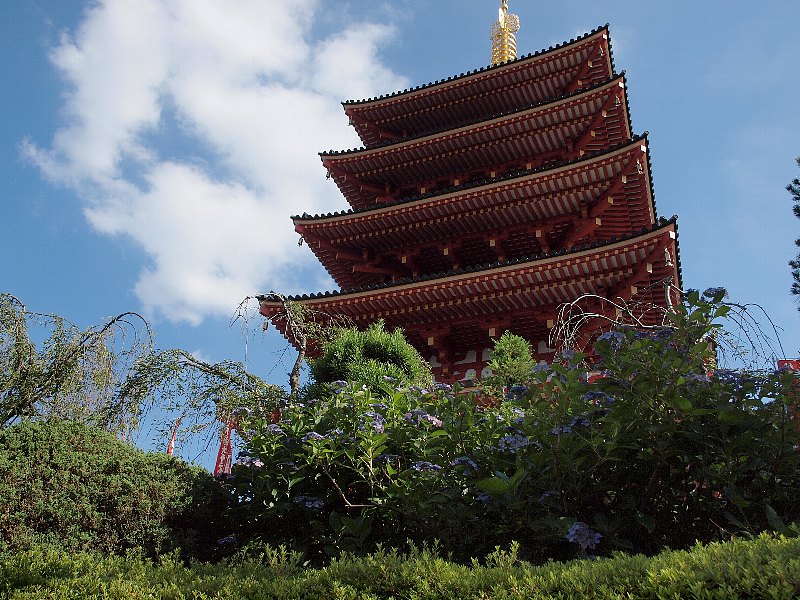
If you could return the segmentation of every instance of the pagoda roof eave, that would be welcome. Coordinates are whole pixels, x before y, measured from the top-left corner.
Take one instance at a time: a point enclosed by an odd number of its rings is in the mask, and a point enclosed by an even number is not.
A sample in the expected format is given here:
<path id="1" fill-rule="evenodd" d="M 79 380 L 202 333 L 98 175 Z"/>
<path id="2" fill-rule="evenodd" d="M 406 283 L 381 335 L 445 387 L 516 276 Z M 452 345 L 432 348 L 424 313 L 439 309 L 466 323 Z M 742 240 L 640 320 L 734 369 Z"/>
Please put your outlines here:
<path id="1" fill-rule="evenodd" d="M 462 73 L 458 75 L 416 86 L 392 93 L 370 98 L 358 100 L 348 100 L 341 103 L 344 107 L 355 106 L 359 107 L 379 104 L 391 101 L 403 96 L 410 96 L 440 87 L 452 85 L 457 82 L 489 72 L 506 70 L 522 63 L 542 58 L 551 53 L 558 52 L 575 45 L 582 43 L 595 36 L 604 35 L 609 36 L 609 24 L 607 23 L 581 36 L 536 52 L 524 55 L 512 61 L 508 61 L 497 65 L 490 65 Z M 612 71 L 614 71 L 613 53 L 609 52 Z M 611 50 L 610 35 L 609 37 L 609 51 Z"/>
<path id="2" fill-rule="evenodd" d="M 487 171 L 491 167 L 500 166 L 500 170 L 530 168 L 546 162 L 562 161 L 571 156 L 580 156 L 624 142 L 633 136 L 625 79 L 623 74 L 600 85 L 546 104 L 483 120 L 442 133 L 410 139 L 384 146 L 321 155 L 322 163 L 352 208 L 361 208 L 411 193 L 446 174 Z"/>
<path id="3" fill-rule="evenodd" d="M 532 169 L 526 169 L 500 175 L 496 177 L 472 181 L 456 186 L 415 195 L 391 202 L 382 203 L 378 206 L 368 206 L 327 213 L 311 215 L 307 213 L 290 217 L 295 224 L 309 225 L 368 215 L 377 214 L 388 212 L 400 206 L 408 206 L 441 197 L 455 196 L 473 189 L 537 175 L 546 175 L 559 172 L 582 163 L 590 162 L 600 157 L 612 155 L 636 144 L 643 142 L 647 143 L 649 132 L 645 131 L 621 143 L 615 145 L 606 150 L 598 151 L 554 164 L 543 165 Z M 655 198 L 651 181 L 651 198 Z"/>
<path id="4" fill-rule="evenodd" d="M 645 136 L 639 136 L 618 148 L 555 168 L 523 173 L 407 203 L 319 219 L 299 219 L 294 222 L 296 229 L 340 288 L 345 289 L 377 283 L 390 274 L 395 278 L 408 276 L 411 271 L 441 271 L 438 261 L 480 264 L 496 259 L 496 254 L 514 258 L 542 252 L 556 240 L 571 246 L 615 237 L 652 226 L 657 215 L 653 197 L 648 146 Z M 445 247 L 455 251 L 458 258 L 436 258 Z M 464 239 L 472 240 L 467 245 L 469 256 L 462 254 Z"/>
<path id="5" fill-rule="evenodd" d="M 625 70 L 619 74 L 600 84 L 552 99 L 528 105 L 516 110 L 492 114 L 463 124 L 454 129 L 448 128 L 427 132 L 418 136 L 405 138 L 401 140 L 387 140 L 378 144 L 336 151 L 332 149 L 318 153 L 323 160 L 330 159 L 336 159 L 361 154 L 365 155 L 388 150 L 410 144 L 440 137 L 444 133 L 453 133 L 470 129 L 476 125 L 506 118 L 522 113 L 544 109 L 550 106 L 555 107 L 561 104 L 590 95 L 610 85 L 621 81 L 623 89 L 627 91 L 627 82 Z M 632 126 L 627 93 L 625 93 L 628 130 L 632 132 Z"/>
<path id="6" fill-rule="evenodd" d="M 380 98 L 342 103 L 346 115 L 365 146 L 371 147 L 387 140 L 419 135 L 444 127 L 456 127 L 480 114 L 490 114 L 556 98 L 571 92 L 588 88 L 615 76 L 610 38 L 607 28 L 595 31 L 554 49 L 507 62 Z"/>
<path id="7" fill-rule="evenodd" d="M 602 251 L 610 251 L 626 245 L 645 240 L 664 231 L 672 231 L 677 256 L 673 257 L 677 279 L 676 286 L 681 287 L 682 273 L 677 243 L 677 216 L 668 219 L 660 219 L 654 227 L 647 230 L 638 232 L 630 236 L 583 246 L 569 250 L 556 251 L 539 256 L 525 258 L 442 273 L 433 274 L 399 281 L 343 291 L 333 291 L 284 297 L 276 294 L 266 294 L 258 296 L 262 314 L 267 317 L 283 307 L 285 301 L 300 302 L 304 304 L 314 304 L 331 300 L 349 301 L 368 298 L 379 293 L 390 292 L 394 293 L 415 288 L 425 288 L 432 285 L 439 286 L 450 284 L 462 279 L 473 278 L 477 275 L 486 276 L 514 270 L 529 266 L 537 266 L 566 259 L 579 262 L 583 258 Z"/>

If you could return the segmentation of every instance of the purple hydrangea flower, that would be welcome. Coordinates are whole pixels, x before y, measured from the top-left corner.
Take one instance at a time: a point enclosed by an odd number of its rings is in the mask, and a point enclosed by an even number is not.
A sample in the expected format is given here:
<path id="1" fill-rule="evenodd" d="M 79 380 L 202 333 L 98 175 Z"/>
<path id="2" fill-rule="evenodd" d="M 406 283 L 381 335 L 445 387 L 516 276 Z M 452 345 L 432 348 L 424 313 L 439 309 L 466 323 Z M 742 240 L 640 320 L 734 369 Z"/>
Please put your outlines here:
<path id="1" fill-rule="evenodd" d="M 598 342 L 603 342 L 608 341 L 612 350 L 615 351 L 619 350 L 625 340 L 625 336 L 622 332 L 614 331 L 611 331 L 601 334 L 597 339 Z"/>
<path id="2" fill-rule="evenodd" d="M 655 341 L 667 341 L 674 335 L 674 329 L 669 327 L 658 327 L 636 332 L 633 337 L 636 339 L 649 339 Z"/>
<path id="3" fill-rule="evenodd" d="M 569 425 L 573 428 L 576 427 L 590 427 L 590 422 L 586 417 L 580 416 L 574 416 Z"/>
<path id="4" fill-rule="evenodd" d="M 469 477 L 475 474 L 478 470 L 478 466 L 473 460 L 465 456 L 454 458 L 450 463 L 453 467 L 464 467 L 463 472 L 465 476 Z"/>
<path id="5" fill-rule="evenodd" d="M 592 423 L 584 416 L 574 416 L 567 424 L 554 427 L 551 431 L 552 435 L 568 434 L 573 433 L 574 428 L 581 427 L 589 427 Z"/>
<path id="6" fill-rule="evenodd" d="M 325 436 L 313 431 L 312 431 L 304 435 L 302 439 L 303 442 L 315 441 L 325 439 Z"/>
<path id="7" fill-rule="evenodd" d="M 361 427 L 365 428 L 368 426 L 372 427 L 376 433 L 382 433 L 385 428 L 385 418 L 379 413 L 372 411 L 361 413 Z"/>
<path id="8" fill-rule="evenodd" d="M 529 445 L 530 441 L 527 436 L 519 434 L 505 435 L 498 442 L 498 449 L 503 452 L 515 452 L 521 448 Z"/>
<path id="9" fill-rule="evenodd" d="M 419 422 L 425 421 L 429 422 L 436 427 L 442 427 L 443 423 L 441 420 L 433 415 L 426 414 L 420 418 Z"/>
<path id="10" fill-rule="evenodd" d="M 422 409 L 413 409 L 412 411 L 404 414 L 404 420 L 408 422 L 416 421 L 417 426 L 423 422 L 428 422 L 432 424 L 436 427 L 442 427 L 443 423 L 440 419 L 435 416 L 428 413 Z"/>
<path id="11" fill-rule="evenodd" d="M 528 390 L 528 387 L 524 385 L 515 385 L 509 387 L 505 395 L 505 399 L 510 400 L 520 400 Z"/>
<path id="12" fill-rule="evenodd" d="M 442 466 L 426 461 L 418 461 L 411 464 L 411 469 L 422 472 L 423 471 L 433 471 L 433 472 L 442 470 Z"/>
<path id="13" fill-rule="evenodd" d="M 268 425 L 268 430 L 270 434 L 277 435 L 281 435 L 286 436 L 286 434 L 278 424 L 272 424 Z"/>
<path id="14" fill-rule="evenodd" d="M 594 549 L 600 542 L 603 536 L 599 533 L 591 530 L 586 523 L 580 522 L 575 522 L 570 528 L 565 536 L 568 541 L 578 544 L 583 549 Z"/>
<path id="15" fill-rule="evenodd" d="M 307 509 L 312 510 L 320 510 L 324 507 L 325 503 L 322 499 L 315 497 L 301 495 L 296 497 L 293 501 Z"/>
<path id="16" fill-rule="evenodd" d="M 235 535 L 230 535 L 217 540 L 218 545 L 222 546 L 237 545 L 238 541 Z"/>
<path id="17" fill-rule="evenodd" d="M 394 465 L 392 466 L 397 466 L 398 461 L 400 456 L 392 454 L 380 454 L 378 457 L 379 460 L 382 460 L 389 464 Z"/>
<path id="18" fill-rule="evenodd" d="M 705 374 L 700 374 L 690 373 L 685 376 L 686 380 L 696 383 L 706 383 L 710 382 L 710 378 Z"/>
<path id="19" fill-rule="evenodd" d="M 576 353 L 574 349 L 565 349 L 561 351 L 560 356 L 564 361 L 568 362 L 572 362 L 575 357 Z"/>
<path id="20" fill-rule="evenodd" d="M 755 380 L 752 377 L 748 376 L 744 373 L 728 369 L 721 369 L 714 372 L 713 376 L 718 379 L 720 383 L 732 386 L 734 390 L 740 390 L 744 384 L 751 383 Z"/>
<path id="21" fill-rule="evenodd" d="M 343 380 L 337 380 L 330 384 L 333 389 L 334 393 L 338 395 L 339 394 L 343 393 L 344 390 L 350 387 L 348 382 Z"/>
<path id="22" fill-rule="evenodd" d="M 260 459 L 247 455 L 240 455 L 237 459 L 235 463 L 237 465 L 247 467 L 253 469 L 260 469 L 264 467 L 264 463 Z"/>

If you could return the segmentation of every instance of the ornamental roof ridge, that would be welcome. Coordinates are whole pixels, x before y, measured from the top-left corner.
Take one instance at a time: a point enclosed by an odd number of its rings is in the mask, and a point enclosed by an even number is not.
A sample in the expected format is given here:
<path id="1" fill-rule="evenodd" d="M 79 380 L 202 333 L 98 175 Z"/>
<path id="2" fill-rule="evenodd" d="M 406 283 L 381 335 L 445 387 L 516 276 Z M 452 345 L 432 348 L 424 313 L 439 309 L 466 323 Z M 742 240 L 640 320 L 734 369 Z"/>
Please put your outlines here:
<path id="1" fill-rule="evenodd" d="M 357 293 L 374 291 L 449 277 L 479 272 L 509 266 L 575 254 L 579 252 L 599 248 L 621 242 L 632 240 L 636 238 L 665 228 L 670 225 L 674 225 L 676 238 L 676 264 L 679 281 L 682 276 L 677 240 L 678 231 L 677 222 L 677 214 L 668 219 L 660 217 L 652 227 L 638 230 L 627 236 L 618 236 L 608 240 L 576 246 L 569 249 L 565 249 L 503 261 L 473 266 L 467 268 L 429 274 L 414 278 L 405 278 L 392 282 L 307 294 L 289 296 L 286 300 L 297 301 L 329 298 Z M 284 300 L 275 293 L 257 295 L 258 300 L 275 302 Z"/>
<path id="2" fill-rule="evenodd" d="M 514 110 L 497 112 L 462 124 L 455 128 L 449 127 L 430 131 L 398 140 L 387 140 L 368 146 L 364 146 L 342 150 L 330 150 L 317 153 L 321 157 L 333 157 L 388 148 L 393 145 L 399 146 L 406 143 L 446 132 L 455 129 L 461 129 L 484 122 L 497 119 L 564 101 L 574 97 L 594 92 L 618 80 L 622 79 L 626 92 L 627 87 L 626 71 L 622 72 L 597 85 L 552 99 L 530 104 Z M 626 93 L 626 108 L 628 119 L 629 130 L 632 130 L 629 103 Z"/>
<path id="3" fill-rule="evenodd" d="M 557 163 L 544 165 L 531 169 L 516 170 L 493 178 L 489 177 L 471 181 L 455 186 L 450 186 L 429 192 L 416 194 L 402 199 L 377 205 L 364 207 L 357 209 L 350 208 L 345 210 L 313 215 L 306 213 L 291 216 L 291 220 L 310 220 L 332 218 L 368 212 L 378 209 L 394 207 L 424 199 L 445 195 L 453 192 L 482 186 L 492 182 L 498 183 L 526 176 L 576 165 L 614 152 L 643 140 L 647 141 L 650 132 L 645 131 L 611 147 L 584 155 L 571 160 L 561 161 Z M 654 192 L 651 181 L 651 196 L 654 200 Z M 648 167 L 651 168 L 651 162 L 648 151 Z"/>
<path id="4" fill-rule="evenodd" d="M 612 71 L 615 71 L 609 31 L 609 22 L 573 39 L 521 56 L 514 60 L 494 65 L 489 65 L 461 73 L 461 74 L 407 88 L 403 90 L 359 100 L 347 100 L 340 103 L 344 106 L 350 106 L 369 103 L 401 96 L 461 79 L 480 73 L 507 68 L 516 64 L 540 57 L 548 53 L 557 51 L 581 42 L 603 31 L 607 33 L 609 48 L 609 58 L 611 63 Z"/>

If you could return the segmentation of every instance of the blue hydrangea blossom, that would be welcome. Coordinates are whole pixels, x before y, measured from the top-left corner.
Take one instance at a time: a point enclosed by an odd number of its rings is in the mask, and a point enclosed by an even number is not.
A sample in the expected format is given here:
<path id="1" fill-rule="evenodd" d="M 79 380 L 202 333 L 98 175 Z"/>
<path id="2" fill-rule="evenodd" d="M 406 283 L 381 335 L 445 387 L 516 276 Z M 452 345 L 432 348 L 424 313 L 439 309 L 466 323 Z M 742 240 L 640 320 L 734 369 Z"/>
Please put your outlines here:
<path id="1" fill-rule="evenodd" d="M 583 550 L 590 549 L 594 549 L 600 542 L 602 538 L 601 534 L 590 529 L 586 523 L 578 521 L 572 525 L 565 536 L 568 541 L 578 544 Z"/>

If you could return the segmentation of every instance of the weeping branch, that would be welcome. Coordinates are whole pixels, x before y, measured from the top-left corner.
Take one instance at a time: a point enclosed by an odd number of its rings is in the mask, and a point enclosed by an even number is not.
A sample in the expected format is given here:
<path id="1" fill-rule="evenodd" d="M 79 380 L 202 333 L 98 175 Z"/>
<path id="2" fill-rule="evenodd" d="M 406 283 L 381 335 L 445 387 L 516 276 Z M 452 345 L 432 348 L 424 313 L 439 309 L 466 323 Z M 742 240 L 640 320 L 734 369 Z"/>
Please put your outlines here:
<path id="1" fill-rule="evenodd" d="M 283 294 L 270 291 L 270 295 L 279 298 L 284 309 L 270 319 L 274 324 L 285 323 L 285 334 L 287 338 L 299 351 L 289 374 L 290 395 L 296 396 L 300 388 L 300 376 L 303 364 L 313 344 L 321 344 L 330 339 L 335 331 L 342 328 L 352 327 L 352 321 L 345 315 L 333 315 L 320 311 L 314 310 L 298 302 L 292 301 Z M 247 297 L 244 302 L 248 301 L 255 297 Z M 255 296 L 256 300 L 265 296 Z"/>
<path id="2" fill-rule="evenodd" d="M 671 279 L 655 283 L 644 291 L 650 291 L 653 286 L 663 287 L 668 301 L 666 307 L 634 300 L 610 299 L 593 294 L 587 294 L 561 306 L 556 325 L 551 332 L 549 345 L 557 350 L 570 349 L 581 350 L 591 342 L 583 333 L 588 330 L 599 333 L 616 329 L 632 328 L 643 331 L 661 329 L 674 326 L 671 315 L 680 310 L 685 310 L 684 305 L 674 305 L 671 299 L 675 297 L 683 298 L 689 293 L 674 285 Z M 725 309 L 725 326 L 717 326 L 704 335 L 716 349 L 719 367 L 743 369 L 753 371 L 774 369 L 778 359 L 785 357 L 779 329 L 761 306 L 753 303 L 741 304 L 722 299 L 717 305 Z"/>
<path id="3" fill-rule="evenodd" d="M 153 334 L 146 320 L 136 312 L 126 312 L 110 319 L 101 326 L 84 329 L 57 315 L 29 311 L 23 302 L 11 294 L 0 294 L 0 422 L 4 426 L 24 417 L 76 419 L 112 431 L 123 431 L 135 426 L 142 412 L 136 407 L 127 403 L 115 393 L 137 358 L 150 352 L 153 344 Z M 31 340 L 30 330 L 42 333 L 45 338 L 39 349 Z"/>

